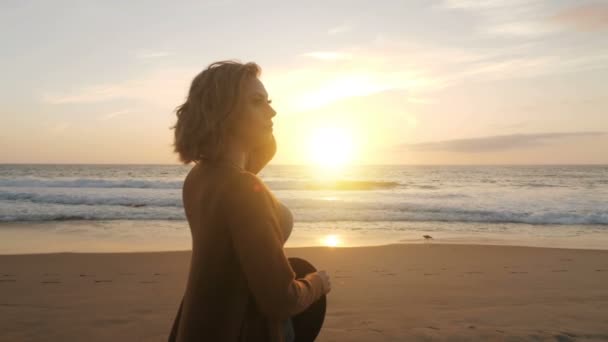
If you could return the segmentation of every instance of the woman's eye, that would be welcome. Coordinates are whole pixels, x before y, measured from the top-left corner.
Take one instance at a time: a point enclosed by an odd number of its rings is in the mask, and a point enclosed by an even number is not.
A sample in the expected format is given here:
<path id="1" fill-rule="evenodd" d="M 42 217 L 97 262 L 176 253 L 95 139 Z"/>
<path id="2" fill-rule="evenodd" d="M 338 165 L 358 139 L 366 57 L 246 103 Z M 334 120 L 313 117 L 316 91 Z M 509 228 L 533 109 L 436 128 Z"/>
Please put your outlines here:
<path id="1" fill-rule="evenodd" d="M 254 103 L 259 104 L 261 104 L 265 102 L 268 104 L 271 104 L 272 103 L 272 99 L 271 101 L 270 99 L 265 101 L 265 100 L 260 98 L 255 100 L 254 99 Z"/>

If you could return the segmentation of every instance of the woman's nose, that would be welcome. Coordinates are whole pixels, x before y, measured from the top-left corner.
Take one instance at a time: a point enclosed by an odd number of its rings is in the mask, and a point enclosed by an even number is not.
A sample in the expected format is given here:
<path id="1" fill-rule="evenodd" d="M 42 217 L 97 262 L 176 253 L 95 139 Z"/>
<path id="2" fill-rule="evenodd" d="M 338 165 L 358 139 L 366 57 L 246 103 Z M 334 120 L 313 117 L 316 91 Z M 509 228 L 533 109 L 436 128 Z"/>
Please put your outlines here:
<path id="1" fill-rule="evenodd" d="M 271 107 L 270 108 L 270 112 L 269 110 L 270 116 L 269 114 L 270 118 L 274 118 L 272 117 L 276 116 L 277 112 Z"/>

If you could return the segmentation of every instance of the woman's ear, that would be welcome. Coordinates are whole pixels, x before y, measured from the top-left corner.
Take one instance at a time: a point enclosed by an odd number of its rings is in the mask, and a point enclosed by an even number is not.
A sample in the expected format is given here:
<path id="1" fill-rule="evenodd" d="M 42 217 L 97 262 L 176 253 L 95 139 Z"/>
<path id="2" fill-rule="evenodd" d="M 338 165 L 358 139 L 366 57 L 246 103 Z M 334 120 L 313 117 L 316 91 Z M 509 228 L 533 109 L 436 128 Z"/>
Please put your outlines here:
<path id="1" fill-rule="evenodd" d="M 250 151 L 247 157 L 247 161 L 245 167 L 246 170 L 252 173 L 257 174 L 263 169 L 274 156 L 277 148 L 276 141 L 273 134 L 268 142 L 257 147 Z"/>

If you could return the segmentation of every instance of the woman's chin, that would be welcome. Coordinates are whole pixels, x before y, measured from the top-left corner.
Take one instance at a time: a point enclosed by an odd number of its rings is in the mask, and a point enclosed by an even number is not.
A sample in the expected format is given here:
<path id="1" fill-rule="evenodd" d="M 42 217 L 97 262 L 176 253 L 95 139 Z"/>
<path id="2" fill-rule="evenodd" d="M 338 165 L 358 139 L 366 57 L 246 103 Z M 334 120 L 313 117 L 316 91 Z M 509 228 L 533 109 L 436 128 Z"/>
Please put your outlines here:
<path id="1" fill-rule="evenodd" d="M 266 130 L 261 134 L 261 138 L 260 141 L 264 144 L 271 142 L 271 141 L 274 137 L 273 133 L 272 128 Z"/>
<path id="2" fill-rule="evenodd" d="M 257 143 L 256 148 L 266 148 L 266 146 L 268 146 L 272 140 L 271 139 L 272 136 L 269 136 L 267 135 L 262 138 L 264 139 L 259 140 L 258 145 Z"/>

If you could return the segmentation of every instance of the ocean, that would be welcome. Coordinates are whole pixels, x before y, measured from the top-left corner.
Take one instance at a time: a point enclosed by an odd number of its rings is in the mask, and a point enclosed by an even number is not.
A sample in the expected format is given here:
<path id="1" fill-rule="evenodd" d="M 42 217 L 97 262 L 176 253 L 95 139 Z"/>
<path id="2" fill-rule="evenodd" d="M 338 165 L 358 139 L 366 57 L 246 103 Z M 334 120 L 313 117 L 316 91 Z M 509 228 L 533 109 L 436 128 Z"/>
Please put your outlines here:
<path id="1" fill-rule="evenodd" d="M 608 249 L 608 166 L 553 165 L 549 166 L 409 166 L 401 165 L 351 166 L 330 174 L 315 167 L 288 165 L 268 165 L 259 175 L 278 198 L 293 211 L 295 224 L 293 233 L 285 246 L 314 246 L 328 244 L 341 247 L 406 242 L 419 243 L 466 242 Z M 0 169 L 0 253 L 13 253 L 63 251 L 126 251 L 191 249 L 190 233 L 181 202 L 182 183 L 191 166 L 185 165 L 4 165 Z M 425 240 L 422 235 L 431 235 L 433 240 Z"/>

